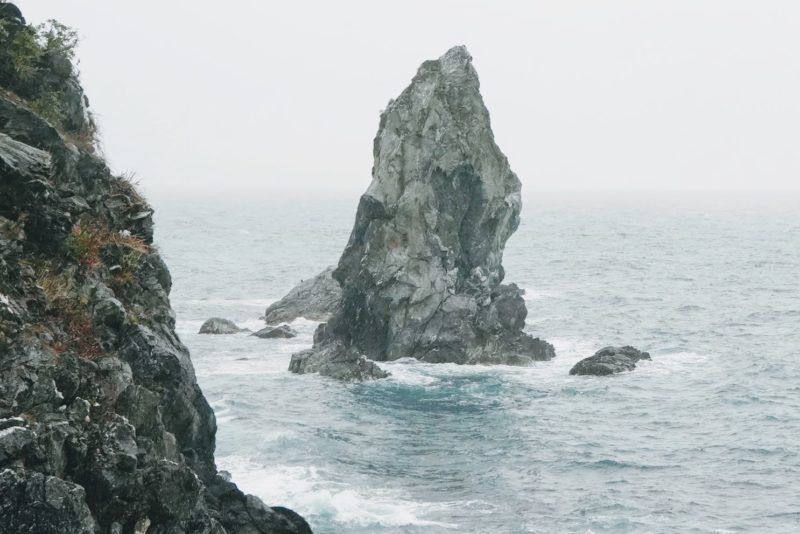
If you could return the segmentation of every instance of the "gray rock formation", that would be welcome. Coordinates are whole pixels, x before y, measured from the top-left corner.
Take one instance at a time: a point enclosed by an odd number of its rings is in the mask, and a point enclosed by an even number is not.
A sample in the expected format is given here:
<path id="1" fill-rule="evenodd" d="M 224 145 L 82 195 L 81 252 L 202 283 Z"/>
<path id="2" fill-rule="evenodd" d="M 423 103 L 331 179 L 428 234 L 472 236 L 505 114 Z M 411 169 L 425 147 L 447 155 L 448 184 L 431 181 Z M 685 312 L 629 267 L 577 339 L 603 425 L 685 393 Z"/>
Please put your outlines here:
<path id="1" fill-rule="evenodd" d="M 243 331 L 233 322 L 227 319 L 215 317 L 207 320 L 202 324 L 198 334 L 215 334 L 219 335 L 224 334 L 234 334 Z"/>
<path id="2" fill-rule="evenodd" d="M 570 375 L 587 375 L 604 376 L 629 371 L 633 371 L 636 367 L 636 363 L 641 360 L 651 360 L 650 354 L 639 350 L 631 346 L 625 346 L 621 347 L 606 347 L 598 351 L 592 356 L 579 361 L 569 372 Z"/>
<path id="3" fill-rule="evenodd" d="M 265 322 L 270 325 L 285 322 L 290 322 L 300 317 L 316 321 L 327 321 L 334 311 L 342 295 L 340 283 L 331 277 L 335 267 L 331 266 L 315 277 L 303 281 L 289 292 L 286 296 L 269 306 L 266 310 L 264 318 Z"/>
<path id="4" fill-rule="evenodd" d="M 128 181 L 115 177 L 90 147 L 73 141 L 88 125 L 47 120 L 30 109 L 24 92 L 14 97 L 0 90 L 0 533 L 256 533 L 309 533 L 309 527 L 297 514 L 282 508 L 271 508 L 244 493 L 217 471 L 214 460 L 216 424 L 214 414 L 198 386 L 189 353 L 175 333 L 175 317 L 170 305 L 171 275 L 153 245 L 152 210 Z M 38 65 L 37 77 L 53 84 L 34 88 L 36 98 L 53 89 L 63 98 L 66 90 L 56 83 L 64 78 L 45 71 L 53 64 L 53 57 Z M 0 43 L 0 88 L 10 89 L 17 80 L 7 54 L 14 51 Z M 12 32 L 30 31 L 13 5 L 0 2 L 0 23 L 13 16 Z M 0 41 L 9 35 L 0 31 Z"/>
<path id="5" fill-rule="evenodd" d="M 264 339 L 287 338 L 294 338 L 298 334 L 288 325 L 285 324 L 274 327 L 266 327 L 250 335 Z"/>
<path id="6" fill-rule="evenodd" d="M 505 244 L 520 222 L 520 182 L 494 141 L 488 114 L 480 94 L 478 77 L 465 47 L 454 48 L 438 59 L 423 63 L 407 89 L 383 111 L 375 140 L 372 184 L 361 198 L 351 236 L 332 277 L 342 285 L 342 296 L 328 324 L 319 330 L 313 349 L 293 355 L 290 369 L 297 372 L 347 375 L 341 370 L 351 364 L 361 378 L 384 375 L 362 366 L 362 356 L 381 362 L 409 356 L 430 362 L 525 364 L 554 357 L 553 346 L 522 332 L 526 311 L 520 290 L 515 285 L 503 285 L 502 257 Z"/>

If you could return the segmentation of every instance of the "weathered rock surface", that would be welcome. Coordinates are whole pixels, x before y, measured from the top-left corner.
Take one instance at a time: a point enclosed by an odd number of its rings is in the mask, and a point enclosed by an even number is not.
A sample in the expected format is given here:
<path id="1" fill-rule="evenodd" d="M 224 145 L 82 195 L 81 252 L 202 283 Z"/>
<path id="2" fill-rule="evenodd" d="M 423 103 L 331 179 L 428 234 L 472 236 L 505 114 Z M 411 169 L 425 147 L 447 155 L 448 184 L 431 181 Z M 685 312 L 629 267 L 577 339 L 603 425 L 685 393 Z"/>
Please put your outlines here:
<path id="1" fill-rule="evenodd" d="M 633 371 L 636 367 L 636 363 L 641 360 L 651 360 L 650 354 L 639 350 L 631 346 L 625 346 L 621 347 L 606 347 L 598 351 L 592 356 L 579 361 L 569 372 L 570 375 L 587 375 L 604 376 L 629 371 Z"/>
<path id="2" fill-rule="evenodd" d="M 80 127 L 79 113 L 54 123 L 31 111 L 25 101 L 0 92 L 0 533 L 226 533 L 310 533 L 306 521 L 287 509 L 270 507 L 244 493 L 218 473 L 214 462 L 215 416 L 198 386 L 189 353 L 175 333 L 175 318 L 169 302 L 171 275 L 152 245 L 152 210 L 129 183 L 114 176 L 93 150 L 74 144 L 62 129 Z M 6 47 L 0 47 L 0 86 L 8 89 L 10 73 Z M 0 19 L 13 15 L 16 31 L 25 26 L 15 6 L 0 2 Z M 36 75 L 54 83 L 65 78 L 39 71 Z M 54 59 L 38 66 L 46 70 Z"/>
<path id="3" fill-rule="evenodd" d="M 266 310 L 264 318 L 265 322 L 270 325 L 285 322 L 290 322 L 300 317 L 316 321 L 327 321 L 335 309 L 342 296 L 340 283 L 331 277 L 335 267 L 331 266 L 315 277 L 303 281 L 289 292 L 286 296 L 269 306 Z"/>
<path id="4" fill-rule="evenodd" d="M 553 346 L 523 332 L 526 309 L 520 291 L 515 285 L 503 285 L 502 255 L 506 241 L 517 228 L 521 206 L 519 180 L 496 145 L 469 52 L 463 47 L 455 47 L 437 60 L 424 62 L 408 88 L 384 110 L 374 144 L 373 181 L 360 201 L 350 239 L 332 276 L 342 287 L 342 295 L 329 322 L 317 332 L 314 348 L 292 356 L 291 371 L 346 376 L 342 369 L 350 364 L 356 377 L 384 376 L 376 366 L 363 367 L 362 355 L 379 362 L 411 356 L 429 362 L 523 364 L 554 357 Z"/>
<path id="5" fill-rule="evenodd" d="M 207 320 L 202 324 L 198 333 L 201 334 L 221 334 L 220 335 L 237 333 L 243 331 L 234 322 L 227 319 L 214 317 Z"/>
<path id="6" fill-rule="evenodd" d="M 288 325 L 284 324 L 276 327 L 266 327 L 250 335 L 264 339 L 287 338 L 295 338 L 298 333 Z"/>

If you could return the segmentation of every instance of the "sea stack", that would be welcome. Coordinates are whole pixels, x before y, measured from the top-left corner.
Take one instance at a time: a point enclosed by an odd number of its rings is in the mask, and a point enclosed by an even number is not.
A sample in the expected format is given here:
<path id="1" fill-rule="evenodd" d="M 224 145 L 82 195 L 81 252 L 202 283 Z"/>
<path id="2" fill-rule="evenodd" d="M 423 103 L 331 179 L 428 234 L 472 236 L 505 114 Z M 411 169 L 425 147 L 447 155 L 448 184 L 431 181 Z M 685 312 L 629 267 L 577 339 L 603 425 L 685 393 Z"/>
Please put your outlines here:
<path id="1" fill-rule="evenodd" d="M 349 380 L 384 377 L 386 373 L 373 363 L 408 357 L 438 363 L 522 365 L 554 357 L 553 346 L 522 331 L 527 313 L 521 291 L 515 284 L 503 285 L 502 257 L 506 241 L 518 227 L 521 205 L 520 182 L 495 142 L 488 113 L 480 93 L 478 77 L 466 47 L 457 45 L 438 59 L 424 62 L 409 86 L 383 111 L 374 145 L 373 181 L 360 200 L 352 233 L 332 277 L 342 286 L 342 296 L 329 320 L 317 329 L 313 348 L 293 355 L 289 368 L 297 373 L 314 372 Z"/>

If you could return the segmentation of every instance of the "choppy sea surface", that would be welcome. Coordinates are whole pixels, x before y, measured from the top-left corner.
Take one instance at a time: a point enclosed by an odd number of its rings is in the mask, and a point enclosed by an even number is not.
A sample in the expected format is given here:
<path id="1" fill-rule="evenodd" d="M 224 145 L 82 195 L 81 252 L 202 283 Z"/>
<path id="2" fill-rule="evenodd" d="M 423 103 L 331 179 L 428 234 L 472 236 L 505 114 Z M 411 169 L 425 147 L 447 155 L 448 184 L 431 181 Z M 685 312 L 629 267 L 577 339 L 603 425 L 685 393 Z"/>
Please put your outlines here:
<path id="1" fill-rule="evenodd" d="M 358 198 L 279 198 L 242 192 L 237 196 L 211 198 L 155 197 L 157 241 L 174 277 L 173 299 L 180 337 L 191 350 L 199 381 L 218 418 L 217 460 L 242 488 L 270 504 L 288 506 L 305 516 L 317 533 L 728 532 L 800 532 L 800 202 L 789 199 L 594 198 L 526 199 L 519 231 L 510 239 L 505 253 L 506 280 L 527 289 L 528 330 L 556 345 L 556 359 L 522 368 L 423 364 L 410 360 L 385 364 L 392 378 L 363 384 L 345 384 L 315 375 L 295 375 L 286 371 L 291 353 L 310 346 L 315 323 L 299 319 L 293 325 L 301 334 L 292 340 L 263 340 L 246 335 L 197 336 L 201 323 L 210 316 L 227 317 L 255 331 L 265 307 L 301 280 L 336 262 L 349 235 Z M 570 366 L 605 345 L 631 344 L 654 355 L 631 373 L 605 378 L 569 377 Z"/>

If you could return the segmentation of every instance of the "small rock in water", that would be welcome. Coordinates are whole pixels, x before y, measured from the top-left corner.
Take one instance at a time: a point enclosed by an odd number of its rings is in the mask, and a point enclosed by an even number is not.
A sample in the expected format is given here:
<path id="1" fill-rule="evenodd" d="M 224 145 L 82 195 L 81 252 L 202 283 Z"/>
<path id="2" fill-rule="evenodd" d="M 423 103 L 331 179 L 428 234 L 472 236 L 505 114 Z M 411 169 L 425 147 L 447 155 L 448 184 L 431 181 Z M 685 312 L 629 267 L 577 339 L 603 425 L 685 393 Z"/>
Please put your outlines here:
<path id="1" fill-rule="evenodd" d="M 233 322 L 223 318 L 211 318 L 204 322 L 199 331 L 200 334 L 233 334 L 243 331 Z"/>
<path id="2" fill-rule="evenodd" d="M 602 376 L 620 373 L 627 371 L 633 371 L 636 367 L 636 363 L 640 360 L 651 360 L 649 353 L 641 351 L 631 346 L 624 346 L 622 347 L 606 347 L 598 351 L 592 356 L 579 361 L 569 372 L 570 375 L 589 375 Z"/>
<path id="3" fill-rule="evenodd" d="M 264 339 L 283 338 L 291 338 L 296 337 L 297 333 L 288 325 L 285 324 L 275 327 L 268 326 L 250 335 Z"/>

